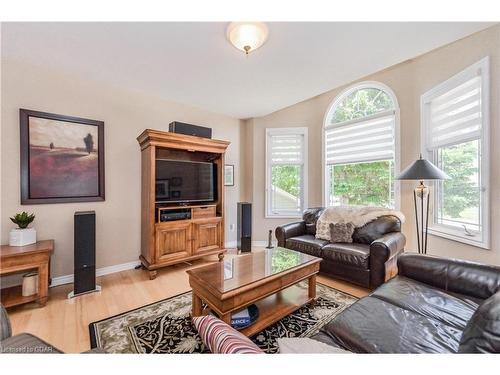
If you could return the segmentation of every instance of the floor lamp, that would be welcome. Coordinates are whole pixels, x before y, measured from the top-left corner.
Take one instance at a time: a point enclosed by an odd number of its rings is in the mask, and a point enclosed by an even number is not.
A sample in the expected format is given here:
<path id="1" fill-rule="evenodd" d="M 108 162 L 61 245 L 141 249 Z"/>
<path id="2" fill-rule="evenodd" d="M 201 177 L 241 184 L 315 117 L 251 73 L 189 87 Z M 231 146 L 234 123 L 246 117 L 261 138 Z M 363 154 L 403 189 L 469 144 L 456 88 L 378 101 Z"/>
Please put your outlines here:
<path id="1" fill-rule="evenodd" d="M 427 254 L 427 240 L 428 224 L 429 208 L 430 192 L 428 188 L 424 183 L 424 180 L 440 180 L 449 179 L 448 175 L 438 168 L 428 160 L 423 159 L 420 154 L 420 158 L 401 172 L 397 179 L 400 180 L 416 180 L 420 181 L 419 185 L 413 191 L 416 226 L 418 249 L 418 253 Z M 418 209 L 417 196 L 420 202 L 420 227 L 419 224 Z"/>

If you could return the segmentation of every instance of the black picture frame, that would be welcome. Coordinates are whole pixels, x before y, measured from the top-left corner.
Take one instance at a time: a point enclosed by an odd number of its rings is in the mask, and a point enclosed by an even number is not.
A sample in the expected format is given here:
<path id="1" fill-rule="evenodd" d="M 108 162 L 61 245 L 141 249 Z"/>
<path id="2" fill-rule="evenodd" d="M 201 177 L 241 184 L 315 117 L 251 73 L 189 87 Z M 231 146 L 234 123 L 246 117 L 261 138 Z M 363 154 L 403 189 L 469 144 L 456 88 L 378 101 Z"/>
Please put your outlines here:
<path id="1" fill-rule="evenodd" d="M 22 205 L 39 204 L 65 203 L 82 202 L 96 202 L 105 200 L 105 188 L 104 135 L 104 122 L 102 121 L 88 119 L 57 114 L 24 109 L 20 109 L 20 143 L 21 203 Z M 64 196 L 56 197 L 52 196 L 42 197 L 33 197 L 30 193 L 31 180 L 30 165 L 30 118 L 36 118 L 63 122 L 67 122 L 69 127 L 72 124 L 88 125 L 97 127 L 97 166 L 98 190 L 96 195 L 84 195 Z M 50 148 L 54 147 L 51 143 Z M 89 151 L 89 156 L 92 151 Z M 90 149 L 92 150 L 92 143 Z"/>

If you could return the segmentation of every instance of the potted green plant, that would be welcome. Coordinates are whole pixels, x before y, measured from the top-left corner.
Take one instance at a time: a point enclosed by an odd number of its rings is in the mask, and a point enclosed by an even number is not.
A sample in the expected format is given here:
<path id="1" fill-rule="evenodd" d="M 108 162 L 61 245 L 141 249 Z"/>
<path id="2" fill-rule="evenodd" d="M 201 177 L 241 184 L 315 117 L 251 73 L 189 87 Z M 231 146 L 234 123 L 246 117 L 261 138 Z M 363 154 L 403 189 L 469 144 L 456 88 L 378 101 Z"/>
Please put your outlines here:
<path id="1" fill-rule="evenodd" d="M 10 231 L 9 244 L 11 246 L 23 246 L 35 243 L 36 241 L 36 230 L 33 228 L 28 228 L 29 224 L 32 223 L 35 218 L 35 214 L 28 214 L 27 212 L 17 213 L 14 217 L 10 217 L 10 220 L 18 226 L 18 228 L 15 228 Z"/>

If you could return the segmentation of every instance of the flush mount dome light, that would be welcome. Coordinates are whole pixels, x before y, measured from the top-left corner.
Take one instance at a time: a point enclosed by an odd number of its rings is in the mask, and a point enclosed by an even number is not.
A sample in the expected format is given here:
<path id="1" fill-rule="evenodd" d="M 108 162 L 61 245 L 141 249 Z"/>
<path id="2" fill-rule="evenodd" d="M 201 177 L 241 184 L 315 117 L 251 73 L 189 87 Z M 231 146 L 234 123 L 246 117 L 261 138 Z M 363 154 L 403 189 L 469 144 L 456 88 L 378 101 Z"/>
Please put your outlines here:
<path id="1" fill-rule="evenodd" d="M 231 22 L 227 29 L 227 37 L 233 46 L 247 54 L 255 50 L 264 44 L 267 39 L 268 33 L 268 28 L 266 24 L 261 22 Z"/>

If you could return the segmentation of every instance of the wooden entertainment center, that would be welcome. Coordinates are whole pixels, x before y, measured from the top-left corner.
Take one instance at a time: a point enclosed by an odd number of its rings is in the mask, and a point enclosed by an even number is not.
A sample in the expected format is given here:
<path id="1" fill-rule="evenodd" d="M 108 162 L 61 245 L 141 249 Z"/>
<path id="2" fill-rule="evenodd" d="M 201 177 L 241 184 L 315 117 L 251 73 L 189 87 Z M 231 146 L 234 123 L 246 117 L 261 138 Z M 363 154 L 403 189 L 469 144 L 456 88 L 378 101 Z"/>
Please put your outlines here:
<path id="1" fill-rule="evenodd" d="M 137 139 L 141 148 L 142 171 L 141 212 L 141 254 L 140 259 L 143 267 L 148 270 L 150 279 L 154 279 L 157 274 L 157 269 L 178 263 L 192 260 L 209 255 L 219 254 L 220 259 L 224 253 L 224 155 L 230 142 L 147 129 Z M 161 159 L 183 161 L 208 162 L 214 163 L 216 167 L 217 187 L 217 193 L 214 201 L 191 204 L 167 203 L 156 202 L 156 162 Z M 160 214 L 170 211 L 188 214 L 189 218 L 169 221 L 160 221 Z"/>

